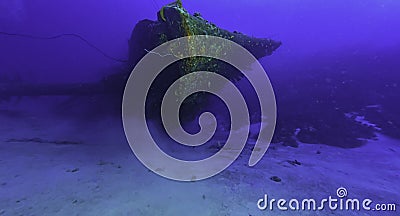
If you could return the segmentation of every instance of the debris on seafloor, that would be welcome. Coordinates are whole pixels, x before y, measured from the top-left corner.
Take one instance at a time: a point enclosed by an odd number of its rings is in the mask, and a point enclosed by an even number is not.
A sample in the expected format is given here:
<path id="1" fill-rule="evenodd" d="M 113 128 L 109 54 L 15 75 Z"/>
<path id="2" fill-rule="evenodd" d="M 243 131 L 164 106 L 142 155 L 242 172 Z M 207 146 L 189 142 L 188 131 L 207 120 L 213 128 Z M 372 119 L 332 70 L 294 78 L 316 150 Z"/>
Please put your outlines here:
<path id="1" fill-rule="evenodd" d="M 280 182 L 283 180 L 277 176 L 272 176 L 271 178 L 270 176 L 270 180 L 274 181 L 275 182 Z"/>

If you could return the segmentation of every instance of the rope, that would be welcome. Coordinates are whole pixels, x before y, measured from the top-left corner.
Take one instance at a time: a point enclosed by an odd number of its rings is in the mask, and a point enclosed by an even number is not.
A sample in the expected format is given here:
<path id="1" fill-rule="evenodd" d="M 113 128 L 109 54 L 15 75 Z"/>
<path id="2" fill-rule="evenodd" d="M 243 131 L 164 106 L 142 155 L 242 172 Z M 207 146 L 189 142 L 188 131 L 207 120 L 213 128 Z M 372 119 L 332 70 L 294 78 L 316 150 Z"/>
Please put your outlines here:
<path id="1" fill-rule="evenodd" d="M 128 62 L 128 60 L 124 59 L 115 58 L 115 57 L 109 55 L 105 52 L 96 46 L 80 35 L 79 34 L 69 33 L 61 34 L 47 37 L 31 35 L 29 34 L 24 34 L 14 33 L 4 32 L 0 31 L 0 35 L 13 36 L 26 38 L 38 40 L 49 40 L 58 39 L 64 37 L 73 37 L 77 38 L 85 43 L 90 47 L 100 53 L 105 57 L 111 60 L 124 63 Z"/>

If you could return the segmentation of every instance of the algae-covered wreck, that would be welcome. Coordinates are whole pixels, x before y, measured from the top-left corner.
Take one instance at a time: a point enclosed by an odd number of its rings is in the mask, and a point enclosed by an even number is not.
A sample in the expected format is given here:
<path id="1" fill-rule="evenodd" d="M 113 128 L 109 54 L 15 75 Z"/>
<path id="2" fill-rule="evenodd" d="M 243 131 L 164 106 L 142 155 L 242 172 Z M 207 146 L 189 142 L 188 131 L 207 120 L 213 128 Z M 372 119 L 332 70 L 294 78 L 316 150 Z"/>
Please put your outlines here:
<path id="1" fill-rule="evenodd" d="M 266 38 L 257 38 L 248 36 L 238 32 L 232 32 L 219 28 L 213 23 L 205 19 L 198 13 L 190 14 L 182 5 L 180 0 L 162 7 L 158 14 L 156 21 L 148 20 L 141 20 L 135 27 L 132 33 L 130 41 L 129 58 L 129 64 L 133 68 L 145 55 L 158 46 L 168 41 L 187 36 L 202 35 L 218 37 L 233 41 L 247 49 L 250 52 L 258 59 L 272 54 L 282 43 Z M 240 80 L 243 76 L 243 74 L 227 63 L 214 59 L 206 57 L 191 57 L 182 60 L 167 67 L 157 78 L 150 89 L 148 97 L 147 109 L 149 117 L 154 116 L 159 116 L 161 103 L 163 95 L 170 85 L 180 77 L 192 72 L 199 71 L 208 71 L 218 73 L 224 76 L 233 82 Z M 187 118 L 189 120 L 198 114 L 196 111 L 204 108 L 207 104 L 207 94 L 203 92 L 199 92 L 186 99 L 182 106 L 186 111 L 181 112 L 183 119 Z M 196 83 L 202 82 L 208 78 L 202 77 L 196 77 L 195 79 L 185 80 L 181 84 L 181 89 L 186 89 Z M 216 51 L 220 50 L 217 46 Z M 175 96 L 180 97 L 179 93 Z"/>

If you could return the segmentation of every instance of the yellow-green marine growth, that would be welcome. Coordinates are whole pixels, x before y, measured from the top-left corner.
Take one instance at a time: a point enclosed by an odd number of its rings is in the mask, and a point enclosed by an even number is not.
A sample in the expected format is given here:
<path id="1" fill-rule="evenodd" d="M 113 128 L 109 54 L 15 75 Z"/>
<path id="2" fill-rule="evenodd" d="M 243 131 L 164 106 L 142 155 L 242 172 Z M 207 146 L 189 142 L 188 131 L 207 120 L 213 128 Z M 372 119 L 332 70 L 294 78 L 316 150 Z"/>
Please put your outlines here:
<path id="1" fill-rule="evenodd" d="M 163 21 L 166 22 L 166 19 L 164 15 L 164 10 L 165 6 L 164 5 L 160 11 L 160 15 Z"/>
<path id="2" fill-rule="evenodd" d="M 180 8 L 184 7 L 182 5 L 182 1 L 180 0 L 176 0 L 178 1 L 174 2 L 176 6 L 180 7 Z"/>
<path id="3" fill-rule="evenodd" d="M 168 6 L 168 7 L 171 6 L 176 6 L 180 8 L 184 7 L 182 5 L 182 1 L 180 0 L 178 0 L 174 2 L 165 6 L 164 5 L 160 11 L 160 15 L 162 19 L 162 20 L 166 22 L 166 19 L 164 13 L 164 8 Z"/>

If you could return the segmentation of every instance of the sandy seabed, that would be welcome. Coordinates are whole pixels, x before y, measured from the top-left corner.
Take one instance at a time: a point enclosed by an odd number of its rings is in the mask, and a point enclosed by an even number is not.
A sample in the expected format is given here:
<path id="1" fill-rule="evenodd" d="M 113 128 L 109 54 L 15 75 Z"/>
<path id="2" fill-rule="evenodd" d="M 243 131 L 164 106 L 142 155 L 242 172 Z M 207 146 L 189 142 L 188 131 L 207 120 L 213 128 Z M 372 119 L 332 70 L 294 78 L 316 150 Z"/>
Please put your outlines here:
<path id="1" fill-rule="evenodd" d="M 263 158 L 255 167 L 246 166 L 251 152 L 244 151 L 235 163 L 226 170 L 212 178 L 195 182 L 179 182 L 166 179 L 151 172 L 138 161 L 132 152 L 126 140 L 118 117 L 107 117 L 93 121 L 73 120 L 41 114 L 6 112 L 2 110 L 0 117 L 0 215 L 134 215 L 299 215 L 397 215 L 400 208 L 400 141 L 380 135 L 378 140 L 370 140 L 361 148 L 345 149 L 322 145 L 300 144 L 298 148 L 286 147 L 280 144 L 272 144 Z M 337 198 L 336 189 L 343 186 L 348 192 L 347 198 L 370 199 L 375 203 L 397 204 L 397 212 L 354 211 L 338 210 L 332 211 L 327 208 L 321 211 L 282 211 L 277 209 L 260 211 L 257 207 L 258 200 L 268 194 L 269 199 L 314 199 L 319 201 L 330 196 Z M 271 180 L 272 175 L 281 178 L 280 182 Z"/>

